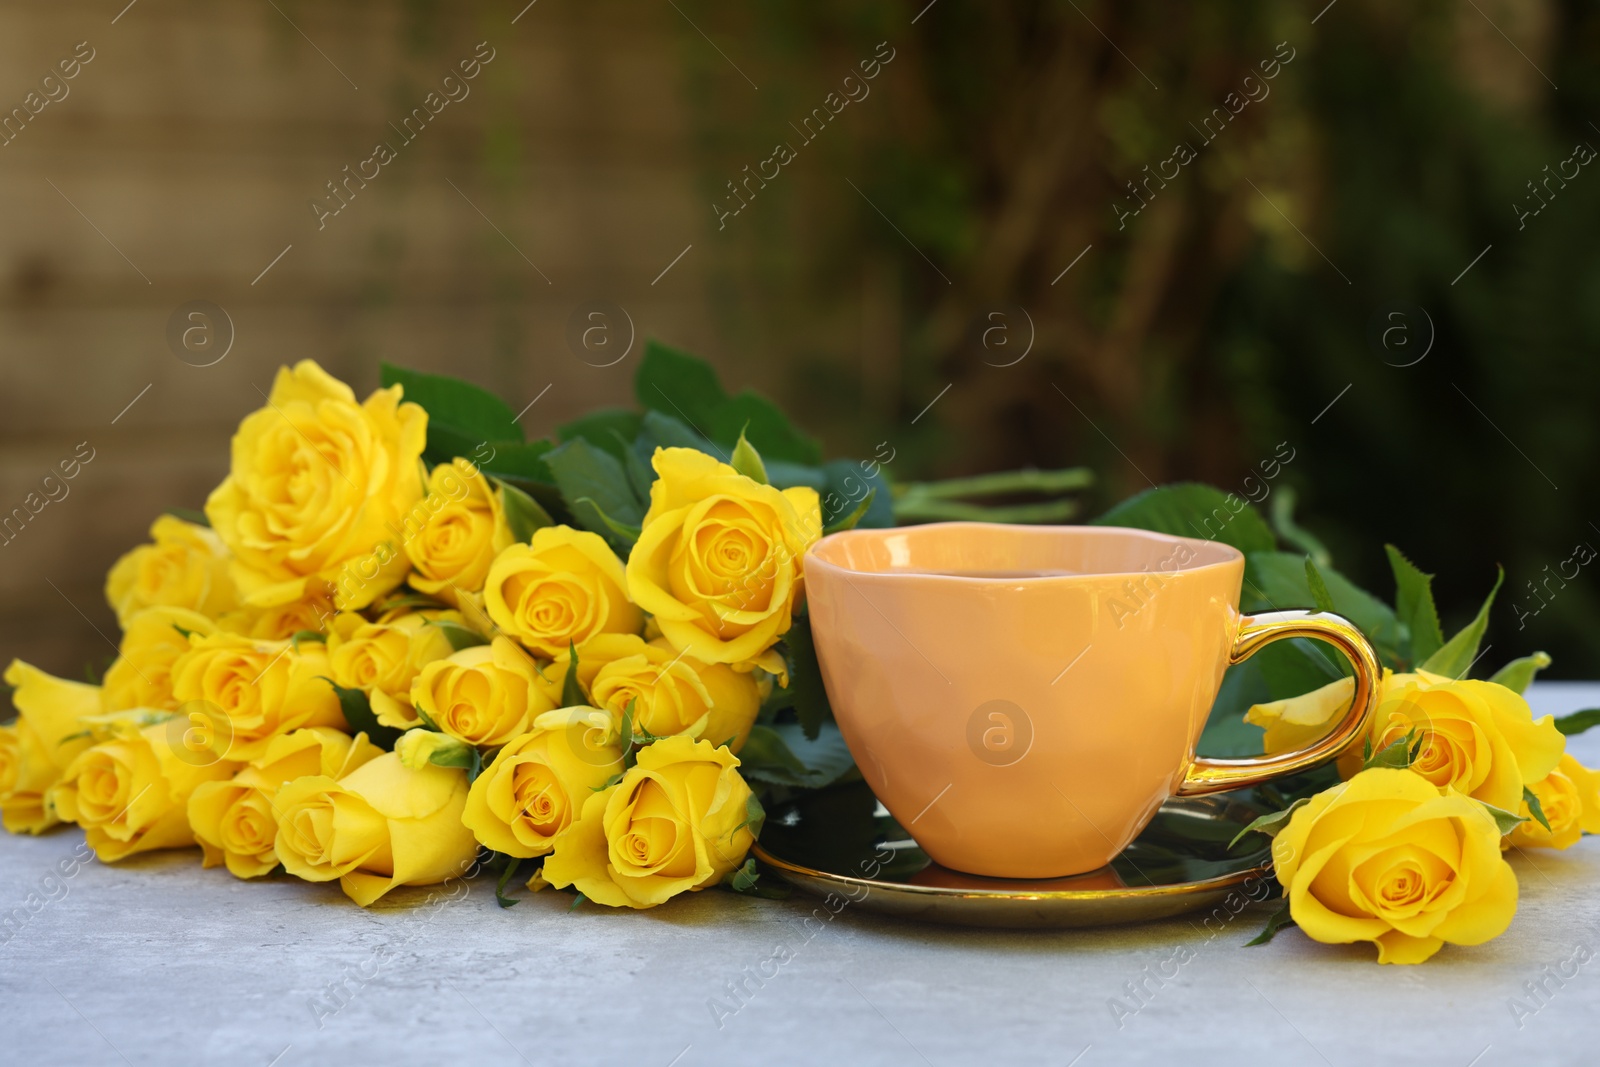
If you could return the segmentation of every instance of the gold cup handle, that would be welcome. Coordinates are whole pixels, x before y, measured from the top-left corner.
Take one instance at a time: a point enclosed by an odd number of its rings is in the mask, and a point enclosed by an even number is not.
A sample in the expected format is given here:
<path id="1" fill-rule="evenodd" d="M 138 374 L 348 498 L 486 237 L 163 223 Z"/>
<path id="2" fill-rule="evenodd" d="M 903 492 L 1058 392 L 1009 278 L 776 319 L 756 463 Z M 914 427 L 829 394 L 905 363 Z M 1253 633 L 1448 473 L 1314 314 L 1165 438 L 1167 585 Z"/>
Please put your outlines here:
<path id="1" fill-rule="evenodd" d="M 1193 758 L 1178 791 L 1179 796 L 1201 795 L 1250 786 L 1280 776 L 1301 772 L 1338 756 L 1366 732 L 1377 701 L 1381 670 L 1371 644 L 1354 624 L 1336 614 L 1289 610 L 1265 613 L 1243 619 L 1230 654 L 1230 665 L 1239 663 L 1274 641 L 1299 637 L 1312 638 L 1332 644 L 1350 660 L 1355 672 L 1354 695 L 1347 713 L 1332 732 L 1307 747 L 1267 756 L 1238 759 Z"/>

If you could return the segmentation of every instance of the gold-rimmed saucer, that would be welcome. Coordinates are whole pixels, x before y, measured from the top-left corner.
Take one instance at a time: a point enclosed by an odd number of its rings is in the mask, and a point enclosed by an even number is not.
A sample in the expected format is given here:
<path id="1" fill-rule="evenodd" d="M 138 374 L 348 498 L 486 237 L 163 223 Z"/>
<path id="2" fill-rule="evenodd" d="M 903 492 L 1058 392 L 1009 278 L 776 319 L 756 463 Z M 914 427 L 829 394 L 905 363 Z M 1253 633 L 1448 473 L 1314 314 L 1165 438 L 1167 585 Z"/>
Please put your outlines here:
<path id="1" fill-rule="evenodd" d="M 852 907 L 942 924 L 1007 928 L 1059 928 L 1092 927 L 1165 918 L 1209 907 L 1241 893 L 1256 901 L 1268 897 L 1270 849 L 1267 837 L 1253 834 L 1231 849 L 1228 844 L 1241 829 L 1268 809 L 1233 796 L 1176 798 L 1166 803 L 1138 838 L 1106 867 L 1082 875 L 1050 880 L 1006 880 L 963 874 L 934 864 L 863 784 L 857 783 L 803 796 L 771 810 L 753 854 L 773 873 L 808 893 L 850 901 Z"/>

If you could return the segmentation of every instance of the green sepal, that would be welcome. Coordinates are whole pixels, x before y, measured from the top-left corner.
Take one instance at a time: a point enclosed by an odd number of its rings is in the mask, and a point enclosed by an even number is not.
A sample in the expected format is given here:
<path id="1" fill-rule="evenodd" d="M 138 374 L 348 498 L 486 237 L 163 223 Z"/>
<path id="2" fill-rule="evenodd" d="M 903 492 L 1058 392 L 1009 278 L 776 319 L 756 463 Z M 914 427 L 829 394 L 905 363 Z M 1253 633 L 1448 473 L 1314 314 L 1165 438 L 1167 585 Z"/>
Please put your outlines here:
<path id="1" fill-rule="evenodd" d="M 852 511 L 836 520 L 824 528 L 823 533 L 830 534 L 854 529 L 868 512 L 876 498 L 877 492 L 876 488 L 872 488 Z"/>
<path id="2" fill-rule="evenodd" d="M 327 634 L 319 631 L 301 630 L 292 635 L 290 640 L 295 652 L 299 653 L 299 644 L 303 640 L 327 644 Z"/>
<path id="3" fill-rule="evenodd" d="M 748 423 L 741 431 L 731 455 L 731 466 L 739 473 L 762 485 L 770 484 L 765 466 L 758 451 L 748 440 L 745 432 L 748 428 Z"/>
<path id="4" fill-rule="evenodd" d="M 1230 842 L 1228 847 L 1230 851 L 1247 833 L 1258 832 L 1274 837 L 1287 826 L 1295 811 L 1303 805 L 1309 802 L 1309 798 L 1300 798 L 1283 810 L 1258 817 L 1240 831 Z"/>
<path id="5" fill-rule="evenodd" d="M 1392 742 L 1376 753 L 1372 752 L 1370 736 L 1364 743 L 1362 770 L 1374 768 L 1408 769 L 1418 756 L 1425 741 L 1414 727 L 1402 737 Z"/>
<path id="6" fill-rule="evenodd" d="M 562 697 L 562 707 L 575 707 L 588 706 L 588 697 L 583 691 L 578 675 L 579 657 L 574 643 L 569 640 L 569 662 L 563 684 Z"/>
<path id="7" fill-rule="evenodd" d="M 1489 679 L 1490 682 L 1501 685 L 1519 694 L 1523 694 L 1538 672 L 1550 665 L 1551 659 L 1547 653 L 1540 651 L 1512 661 L 1506 664 Z"/>
<path id="8" fill-rule="evenodd" d="M 488 638 L 472 629 L 452 620 L 446 619 L 431 619 L 427 624 L 439 629 L 446 637 L 454 651 L 460 651 L 466 648 L 480 646 L 490 643 Z"/>
<path id="9" fill-rule="evenodd" d="M 349 689 L 342 687 L 326 676 L 319 676 L 333 687 L 339 699 L 342 711 L 352 734 L 365 733 L 373 744 L 386 751 L 391 751 L 403 731 L 379 724 L 371 707 L 367 694 L 359 689 Z"/>
<path id="10" fill-rule="evenodd" d="M 1579 734 L 1600 723 L 1600 708 L 1583 710 L 1554 719 L 1554 725 L 1564 736 L 1573 736 Z"/>
<path id="11" fill-rule="evenodd" d="M 510 908 L 521 901 L 517 898 L 507 897 L 504 892 L 508 883 L 515 875 L 522 862 L 522 857 L 512 857 L 498 880 L 495 891 L 495 896 L 500 908 Z"/>
<path id="12" fill-rule="evenodd" d="M 1305 560 L 1305 570 L 1307 582 L 1311 592 L 1317 612 L 1330 613 L 1334 611 L 1334 604 L 1333 599 L 1323 578 L 1312 558 L 1308 555 Z"/>
<path id="13" fill-rule="evenodd" d="M 1542 804 L 1538 796 L 1528 787 L 1524 785 L 1523 794 L 1523 801 L 1528 807 L 1533 820 L 1539 823 L 1548 833 L 1552 830 L 1542 807 Z"/>
<path id="14" fill-rule="evenodd" d="M 1269 917 L 1262 930 L 1252 939 L 1244 944 L 1248 946 L 1262 945 L 1271 941 L 1278 931 L 1286 927 L 1297 925 L 1291 915 L 1291 907 L 1286 895 L 1282 906 Z"/>
<path id="15" fill-rule="evenodd" d="M 1420 669 L 1458 679 L 1463 678 L 1478 656 L 1478 649 L 1489 622 L 1489 613 L 1496 595 L 1504 580 L 1504 569 L 1497 566 L 1497 579 L 1475 618 L 1465 627 L 1419 665 Z"/>
<path id="16" fill-rule="evenodd" d="M 587 899 L 580 891 L 575 897 L 572 903 L 568 909 L 569 913 L 575 912 Z"/>
<path id="17" fill-rule="evenodd" d="M 526 492 L 501 478 L 489 476 L 491 482 L 499 492 L 504 518 L 515 542 L 528 543 L 536 530 L 553 525 L 554 521 L 546 510 Z"/>
<path id="18" fill-rule="evenodd" d="M 1478 801 L 1494 818 L 1501 836 L 1508 834 L 1520 824 L 1531 820 L 1482 801 Z"/>

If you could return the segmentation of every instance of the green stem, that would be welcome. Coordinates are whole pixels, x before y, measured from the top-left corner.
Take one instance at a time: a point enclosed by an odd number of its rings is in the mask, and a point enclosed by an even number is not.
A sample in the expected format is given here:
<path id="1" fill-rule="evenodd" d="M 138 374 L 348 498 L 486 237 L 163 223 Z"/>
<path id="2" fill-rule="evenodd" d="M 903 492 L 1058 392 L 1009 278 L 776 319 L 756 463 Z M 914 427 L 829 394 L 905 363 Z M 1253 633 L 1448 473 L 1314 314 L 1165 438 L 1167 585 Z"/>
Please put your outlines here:
<path id="1" fill-rule="evenodd" d="M 1093 472 L 1086 467 L 1052 470 L 1025 469 L 934 481 L 897 484 L 892 488 L 895 497 L 942 499 L 989 496 L 1020 492 L 1055 493 L 1088 487 L 1094 480 Z"/>
<path id="2" fill-rule="evenodd" d="M 1078 506 L 1074 500 L 1061 500 L 1005 506 L 986 506 L 957 501 L 933 499 L 906 499 L 895 502 L 894 512 L 897 523 L 928 521 L 971 521 L 1009 523 L 1046 523 L 1066 520 L 1077 514 Z"/>

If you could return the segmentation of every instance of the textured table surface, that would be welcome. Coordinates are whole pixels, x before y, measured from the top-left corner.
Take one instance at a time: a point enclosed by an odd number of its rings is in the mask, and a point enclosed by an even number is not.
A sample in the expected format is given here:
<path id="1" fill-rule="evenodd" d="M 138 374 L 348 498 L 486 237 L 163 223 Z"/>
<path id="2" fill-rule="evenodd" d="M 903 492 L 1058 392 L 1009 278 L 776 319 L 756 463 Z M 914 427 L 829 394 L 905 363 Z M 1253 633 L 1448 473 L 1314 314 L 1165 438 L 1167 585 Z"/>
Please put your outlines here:
<path id="1" fill-rule="evenodd" d="M 568 912 L 566 896 L 545 892 L 503 911 L 483 879 L 436 907 L 420 908 L 427 890 L 403 890 L 366 912 L 329 887 L 279 880 L 250 885 L 199 866 L 197 852 L 161 854 L 110 868 L 90 861 L 0 949 L 0 1060 L 17 1064 L 397 1064 L 480 1063 L 675 1065 L 750 1063 L 994 1064 L 1223 1063 L 1489 1065 L 1593 1062 L 1600 1039 L 1600 959 L 1559 984 L 1544 974 L 1600 942 L 1600 840 L 1588 837 L 1569 851 L 1512 855 L 1522 891 L 1518 915 L 1508 934 L 1477 949 L 1447 948 L 1422 967 L 1377 967 L 1371 946 L 1319 946 L 1291 929 L 1265 947 L 1245 948 L 1269 908 L 1246 911 L 1214 937 L 1185 919 L 1096 931 L 1000 932 L 924 927 L 847 909 L 817 929 L 801 925 L 818 900 L 767 901 L 708 891 L 646 913 Z M 0 905 L 20 906 L 58 860 L 71 856 L 82 836 L 69 830 L 39 838 L 0 838 Z M 1600 684 L 1543 683 L 1528 694 L 1538 715 L 1600 705 Z M 1600 730 L 1570 746 L 1589 766 L 1600 764 Z M 1547 992 L 1534 1000 L 1523 984 L 1542 980 Z M 1142 1007 L 1124 985 L 1143 982 Z M 1513 1014 L 1512 997 L 1535 1012 Z"/>

